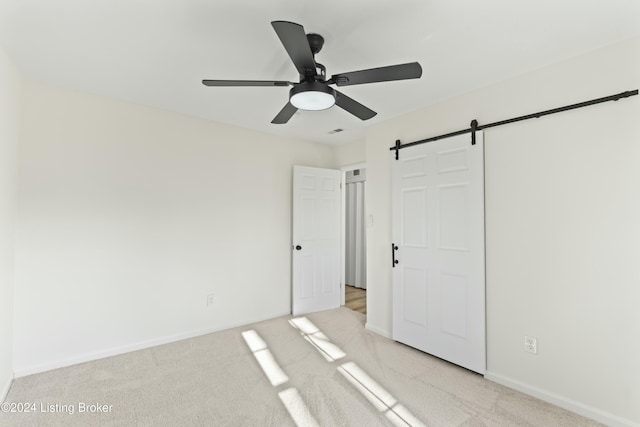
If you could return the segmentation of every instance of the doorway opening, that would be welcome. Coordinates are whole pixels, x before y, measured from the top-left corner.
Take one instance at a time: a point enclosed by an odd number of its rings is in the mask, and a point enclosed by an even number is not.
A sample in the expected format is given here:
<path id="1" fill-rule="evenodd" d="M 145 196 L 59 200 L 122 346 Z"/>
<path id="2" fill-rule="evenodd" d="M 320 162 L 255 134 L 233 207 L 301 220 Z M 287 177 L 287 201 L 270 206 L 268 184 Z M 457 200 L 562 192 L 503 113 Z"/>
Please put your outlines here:
<path id="1" fill-rule="evenodd" d="M 348 308 L 366 315 L 366 290 L 367 286 L 366 273 L 366 228 L 365 205 L 366 183 L 366 168 L 362 165 L 354 165 L 343 169 L 343 202 L 343 228 L 344 238 L 343 261 L 344 305 Z"/>

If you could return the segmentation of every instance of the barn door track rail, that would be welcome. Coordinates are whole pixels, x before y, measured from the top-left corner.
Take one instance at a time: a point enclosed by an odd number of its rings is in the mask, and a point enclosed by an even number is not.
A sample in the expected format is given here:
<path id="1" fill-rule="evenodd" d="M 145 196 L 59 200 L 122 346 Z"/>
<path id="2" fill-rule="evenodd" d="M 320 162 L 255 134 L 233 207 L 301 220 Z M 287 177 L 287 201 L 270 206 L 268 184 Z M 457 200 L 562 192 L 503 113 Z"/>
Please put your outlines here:
<path id="1" fill-rule="evenodd" d="M 400 140 L 396 140 L 395 145 L 389 148 L 391 151 L 395 151 L 395 159 L 399 160 L 399 153 L 400 149 L 408 147 L 468 133 L 471 133 L 471 144 L 475 146 L 475 131 L 481 130 L 530 119 L 539 118 L 548 115 L 571 110 L 602 103 L 610 101 L 617 101 L 623 98 L 627 98 L 633 96 L 638 95 L 639 92 L 637 88 L 636 90 L 627 91 L 613 95 L 548 110 L 482 125 L 479 125 L 477 120 L 471 120 L 470 127 L 461 130 L 424 139 L 421 140 L 403 144 Z"/>

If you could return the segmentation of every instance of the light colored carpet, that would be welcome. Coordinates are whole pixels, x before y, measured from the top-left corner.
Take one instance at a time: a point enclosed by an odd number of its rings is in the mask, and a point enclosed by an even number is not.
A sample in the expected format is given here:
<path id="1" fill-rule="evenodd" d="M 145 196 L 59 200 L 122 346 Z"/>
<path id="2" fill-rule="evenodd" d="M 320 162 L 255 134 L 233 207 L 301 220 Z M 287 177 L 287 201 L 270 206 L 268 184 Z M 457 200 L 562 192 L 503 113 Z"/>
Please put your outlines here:
<path id="1" fill-rule="evenodd" d="M 372 333 L 364 329 L 364 316 L 345 307 L 297 318 L 287 316 L 174 343 L 22 378 L 15 380 L 5 402 L 36 404 L 35 413 L 0 413 L 0 426 L 300 426 L 305 425 L 340 426 L 415 425 L 438 426 L 595 426 L 599 424 L 486 380 L 478 375 Z M 80 412 L 83 404 L 106 405 L 107 413 Z"/>

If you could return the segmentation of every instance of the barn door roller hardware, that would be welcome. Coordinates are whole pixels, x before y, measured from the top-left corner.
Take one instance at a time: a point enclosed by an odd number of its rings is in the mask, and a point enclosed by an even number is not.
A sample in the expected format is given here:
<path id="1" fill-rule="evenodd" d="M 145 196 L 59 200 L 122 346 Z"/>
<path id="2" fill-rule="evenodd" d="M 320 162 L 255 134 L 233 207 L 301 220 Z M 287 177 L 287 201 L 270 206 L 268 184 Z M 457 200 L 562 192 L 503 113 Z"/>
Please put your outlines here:
<path id="1" fill-rule="evenodd" d="M 400 140 L 396 140 L 395 145 L 389 148 L 391 151 L 395 151 L 395 159 L 399 160 L 399 150 L 408 147 L 468 133 L 471 133 L 471 144 L 475 146 L 475 132 L 480 130 L 526 120 L 575 109 L 610 101 L 617 101 L 620 99 L 638 95 L 639 91 L 637 90 L 627 91 L 618 94 L 561 107 L 500 121 L 483 125 L 478 124 L 477 120 L 471 121 L 469 128 L 432 137 L 413 142 L 402 144 Z"/>

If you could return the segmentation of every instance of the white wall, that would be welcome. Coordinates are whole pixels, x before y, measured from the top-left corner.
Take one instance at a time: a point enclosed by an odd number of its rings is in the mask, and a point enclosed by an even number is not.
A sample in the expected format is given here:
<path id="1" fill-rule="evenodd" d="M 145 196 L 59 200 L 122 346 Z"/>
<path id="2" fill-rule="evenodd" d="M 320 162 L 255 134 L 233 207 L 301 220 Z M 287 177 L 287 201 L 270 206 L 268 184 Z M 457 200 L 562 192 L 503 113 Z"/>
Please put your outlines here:
<path id="1" fill-rule="evenodd" d="M 24 125 L 19 160 L 17 274 L 15 313 L 15 371 L 17 376 L 276 316 L 290 312 L 291 202 L 292 168 L 294 164 L 328 167 L 333 163 L 331 147 L 277 137 L 25 81 L 23 104 Z M 214 304 L 208 308 L 206 295 L 214 294 Z"/>
<path id="2" fill-rule="evenodd" d="M 486 201 L 488 377 L 615 425 L 640 425 L 640 309 L 640 96 L 485 131 L 486 179 Z M 390 169 L 393 155 L 388 149 L 397 138 L 406 143 L 467 127 L 474 117 L 481 124 L 640 88 L 640 39 L 635 39 L 585 55 L 372 127 L 367 134 L 366 157 L 368 177 L 367 212 L 373 216 L 374 226 L 368 232 L 368 328 L 390 336 L 391 326 L 391 275 L 388 250 L 391 236 Z M 523 352 L 524 335 L 538 337 L 539 355 Z"/>
<path id="3" fill-rule="evenodd" d="M 2 49 L 0 49 L 0 402 L 3 401 L 13 379 L 13 319 L 14 305 L 13 301 L 14 285 L 14 242 L 16 195 L 16 172 L 19 120 L 19 105 L 21 81 L 17 71 L 7 57 Z"/>
<path id="4" fill-rule="evenodd" d="M 345 144 L 334 146 L 334 162 L 337 167 L 341 167 L 350 166 L 362 163 L 365 161 L 365 155 L 366 139 L 360 140 Z"/>

